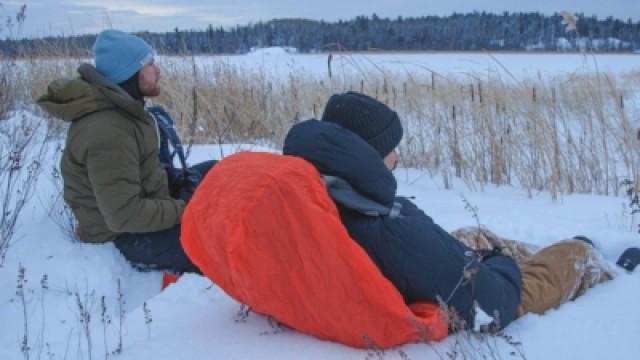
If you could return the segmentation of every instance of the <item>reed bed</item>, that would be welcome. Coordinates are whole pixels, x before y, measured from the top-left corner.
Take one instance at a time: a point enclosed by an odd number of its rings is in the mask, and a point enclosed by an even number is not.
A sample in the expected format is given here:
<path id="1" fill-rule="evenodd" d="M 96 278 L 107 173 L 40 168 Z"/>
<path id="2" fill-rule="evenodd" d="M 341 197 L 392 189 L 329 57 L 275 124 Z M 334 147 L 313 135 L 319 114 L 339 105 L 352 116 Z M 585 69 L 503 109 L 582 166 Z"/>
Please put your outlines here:
<path id="1" fill-rule="evenodd" d="M 280 148 L 289 128 L 298 121 L 321 116 L 324 104 L 331 94 L 352 90 L 368 94 L 387 104 L 397 111 L 405 127 L 405 136 L 400 147 L 403 166 L 426 170 L 433 176 L 440 176 L 448 188 L 456 177 L 472 189 L 481 190 L 489 184 L 521 186 L 531 195 L 540 191 L 549 191 L 554 198 L 561 194 L 575 193 L 618 194 L 622 191 L 621 183 L 625 178 L 639 184 L 640 156 L 637 123 L 639 113 L 640 71 L 623 74 L 595 73 L 576 73 L 563 76 L 516 79 L 507 72 L 444 76 L 425 69 L 400 73 L 352 60 L 349 71 L 335 67 L 330 56 L 325 74 L 310 73 L 294 69 L 285 76 L 276 76 L 267 69 L 257 67 L 249 68 L 222 61 L 201 62 L 192 57 L 161 58 L 163 94 L 153 102 L 165 106 L 174 117 L 185 142 L 198 144 L 253 143 Z M 13 107 L 33 105 L 32 98 L 45 91 L 47 82 L 59 77 L 75 75 L 75 69 L 82 59 L 26 59 L 16 62 L 0 76 L 0 86 L 12 85 L 13 97 L 0 97 L 14 103 Z"/>

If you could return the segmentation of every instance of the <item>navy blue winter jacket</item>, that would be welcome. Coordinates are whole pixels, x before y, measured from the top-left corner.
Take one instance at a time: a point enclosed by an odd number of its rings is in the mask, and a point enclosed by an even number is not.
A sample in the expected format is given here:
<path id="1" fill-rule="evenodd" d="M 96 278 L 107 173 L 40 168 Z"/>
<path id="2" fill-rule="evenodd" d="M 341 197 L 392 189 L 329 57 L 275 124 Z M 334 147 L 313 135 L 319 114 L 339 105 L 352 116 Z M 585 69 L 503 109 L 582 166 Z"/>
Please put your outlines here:
<path id="1" fill-rule="evenodd" d="M 495 252 L 483 257 L 454 238 L 406 198 L 396 197 L 397 184 L 393 175 L 385 166 L 376 150 L 355 134 L 335 124 L 316 120 L 307 120 L 292 127 L 285 140 L 283 153 L 303 158 L 314 165 L 325 178 L 329 193 L 338 207 L 342 221 L 351 237 L 365 250 L 382 272 L 395 286 L 408 304 L 422 300 L 442 301 L 455 310 L 468 326 L 472 326 L 474 315 L 474 301 L 486 313 L 494 318 L 500 327 L 504 327 L 515 318 L 522 285 L 521 273 L 513 259 Z"/>

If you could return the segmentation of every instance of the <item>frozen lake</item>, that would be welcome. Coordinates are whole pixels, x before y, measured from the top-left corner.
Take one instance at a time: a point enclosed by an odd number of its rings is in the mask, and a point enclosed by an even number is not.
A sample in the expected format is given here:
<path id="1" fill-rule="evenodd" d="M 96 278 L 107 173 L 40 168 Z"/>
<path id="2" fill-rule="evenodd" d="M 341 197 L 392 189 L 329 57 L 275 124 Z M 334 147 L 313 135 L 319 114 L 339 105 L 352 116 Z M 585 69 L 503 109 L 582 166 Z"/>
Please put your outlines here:
<path id="1" fill-rule="evenodd" d="M 428 74 L 434 72 L 440 75 L 453 75 L 479 77 L 488 74 L 492 76 L 500 75 L 505 78 L 525 79 L 541 76 L 546 78 L 581 73 L 594 73 L 601 72 L 624 73 L 640 71 L 640 54 L 544 53 L 421 52 L 385 53 L 337 53 L 332 55 L 331 67 L 334 76 L 351 75 L 371 76 L 376 73 L 397 74 L 408 73 L 412 74 L 421 73 Z M 252 69 L 272 75 L 285 75 L 293 72 L 319 76 L 328 76 L 328 54 L 298 54 L 282 48 L 265 48 L 243 55 L 207 56 L 196 56 L 195 61 L 202 66 L 218 63 L 224 63 L 247 69 Z M 159 62 L 171 66 L 192 66 L 191 57 L 162 57 Z"/>

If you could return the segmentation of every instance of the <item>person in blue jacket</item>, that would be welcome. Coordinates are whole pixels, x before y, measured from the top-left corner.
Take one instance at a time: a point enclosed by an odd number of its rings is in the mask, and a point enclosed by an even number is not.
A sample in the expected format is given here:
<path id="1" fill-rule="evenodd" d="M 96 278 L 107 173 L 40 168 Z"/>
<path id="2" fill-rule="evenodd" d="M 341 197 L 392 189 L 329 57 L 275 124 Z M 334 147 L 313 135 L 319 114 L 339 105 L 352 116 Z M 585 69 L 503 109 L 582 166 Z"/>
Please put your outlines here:
<path id="1" fill-rule="evenodd" d="M 594 248 L 585 241 L 573 240 L 562 242 L 519 260 L 504 253 L 501 246 L 470 247 L 452 236 L 407 198 L 396 196 L 397 184 L 392 172 L 398 161 L 397 147 L 403 137 L 403 129 L 398 115 L 384 104 L 368 96 L 354 92 L 333 95 L 328 101 L 321 121 L 312 119 L 293 125 L 285 140 L 283 153 L 303 158 L 315 166 L 323 177 L 330 196 L 336 204 L 342 221 L 351 237 L 364 249 L 385 276 L 399 291 L 407 303 L 422 301 L 435 301 L 448 307 L 458 320 L 454 328 L 473 327 L 477 306 L 494 320 L 487 329 L 497 330 L 506 326 L 516 317 L 528 312 L 541 313 L 579 295 L 587 288 L 610 277 Z M 468 244 L 479 244 L 470 233 L 489 239 L 492 245 L 505 243 L 488 231 L 478 228 L 476 232 L 460 231 Z"/>

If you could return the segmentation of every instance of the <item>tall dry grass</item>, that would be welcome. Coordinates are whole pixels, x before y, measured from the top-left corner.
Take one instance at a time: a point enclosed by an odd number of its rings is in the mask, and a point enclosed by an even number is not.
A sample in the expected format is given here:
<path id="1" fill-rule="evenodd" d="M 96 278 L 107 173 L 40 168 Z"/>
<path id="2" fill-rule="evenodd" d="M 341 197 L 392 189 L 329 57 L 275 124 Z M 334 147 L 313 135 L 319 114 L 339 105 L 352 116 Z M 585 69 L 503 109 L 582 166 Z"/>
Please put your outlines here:
<path id="1" fill-rule="evenodd" d="M 321 116 L 324 104 L 331 94 L 350 90 L 361 91 L 377 98 L 398 111 L 407 131 L 400 149 L 405 166 L 422 168 L 443 177 L 446 184 L 451 184 L 453 178 L 461 178 L 470 188 L 481 189 L 487 184 L 523 186 L 530 193 L 547 190 L 555 197 L 562 193 L 584 192 L 602 194 L 618 194 L 623 178 L 637 180 L 640 150 L 633 119 L 637 118 L 638 110 L 632 85 L 627 79 L 638 74 L 619 77 L 609 74 L 576 74 L 550 79 L 538 78 L 518 81 L 495 74 L 490 76 L 473 74 L 467 78 L 439 76 L 428 71 L 396 74 L 380 69 L 361 74 L 356 71 L 343 76 L 312 76 L 308 74 L 292 72 L 285 78 L 276 79 L 265 76 L 263 72 L 221 63 L 201 67 L 193 60 L 190 66 L 172 64 L 164 69 L 164 95 L 157 100 L 177 116 L 184 137 L 198 143 L 227 143 L 257 141 L 279 147 L 292 124 L 303 119 Z"/>
<path id="2" fill-rule="evenodd" d="M 51 117 L 35 105 L 34 100 L 47 91 L 47 84 L 56 79 L 66 77 L 77 77 L 77 67 L 86 59 L 48 57 L 48 58 L 4 59 L 0 57 L 0 102 L 0 120 L 9 116 L 16 110 L 28 110 L 48 120 L 48 125 L 52 135 L 64 136 L 66 129 L 66 125 L 60 121 Z M 5 83 L 2 79 L 7 79 Z"/>
<path id="3" fill-rule="evenodd" d="M 634 119 L 638 119 L 637 86 L 640 76 L 638 72 L 615 76 L 607 73 L 575 74 L 552 78 L 515 79 L 503 73 L 487 74 L 468 74 L 464 77 L 442 76 L 426 69 L 399 74 L 351 59 L 351 72 L 333 68 L 330 74 L 310 74 L 295 69 L 285 76 L 273 76 L 267 69 L 243 67 L 224 62 L 206 61 L 185 57 L 160 59 L 163 75 L 161 82 L 164 93 L 153 102 L 165 106 L 174 117 L 185 142 L 215 144 L 249 142 L 280 147 L 289 128 L 298 121 L 321 116 L 324 104 L 331 94 L 351 90 L 364 92 L 386 103 L 399 113 L 406 130 L 400 149 L 404 166 L 424 169 L 434 176 L 440 176 L 449 187 L 457 177 L 473 189 L 481 190 L 488 184 L 521 186 L 531 194 L 540 191 L 549 191 L 553 197 L 566 193 L 619 194 L 623 178 L 639 183 L 640 150 Z M 62 76 L 73 76 L 80 59 L 30 59 L 21 61 L 13 81 L 29 91 L 25 98 L 41 95 L 49 81 Z"/>

